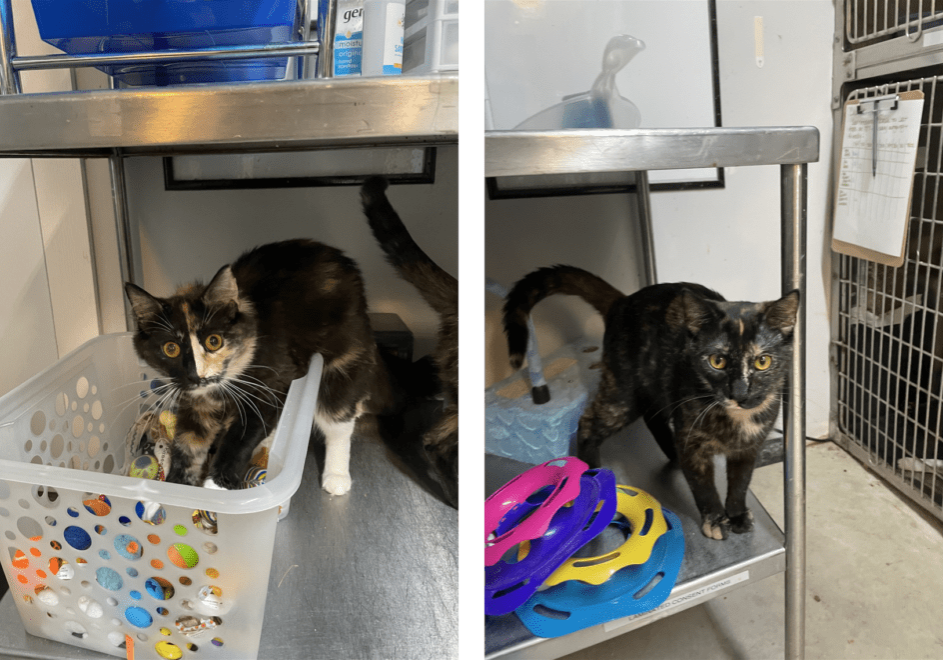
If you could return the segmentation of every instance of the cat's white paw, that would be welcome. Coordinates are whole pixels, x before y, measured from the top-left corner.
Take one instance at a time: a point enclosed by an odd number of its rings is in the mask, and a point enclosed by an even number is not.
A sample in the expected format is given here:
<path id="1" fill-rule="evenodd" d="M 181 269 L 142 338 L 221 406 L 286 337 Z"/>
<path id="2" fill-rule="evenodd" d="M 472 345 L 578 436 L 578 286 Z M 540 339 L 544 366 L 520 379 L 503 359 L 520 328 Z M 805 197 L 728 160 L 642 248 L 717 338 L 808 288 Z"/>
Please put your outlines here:
<path id="1" fill-rule="evenodd" d="M 725 540 L 727 536 L 727 532 L 725 526 L 729 526 L 729 522 L 725 517 L 718 519 L 707 519 L 702 522 L 702 531 L 703 535 L 714 540 Z"/>
<path id="2" fill-rule="evenodd" d="M 350 475 L 346 473 L 342 474 L 334 473 L 329 474 L 325 473 L 322 478 L 322 488 L 332 495 L 338 496 L 347 494 L 350 491 L 352 482 Z"/>

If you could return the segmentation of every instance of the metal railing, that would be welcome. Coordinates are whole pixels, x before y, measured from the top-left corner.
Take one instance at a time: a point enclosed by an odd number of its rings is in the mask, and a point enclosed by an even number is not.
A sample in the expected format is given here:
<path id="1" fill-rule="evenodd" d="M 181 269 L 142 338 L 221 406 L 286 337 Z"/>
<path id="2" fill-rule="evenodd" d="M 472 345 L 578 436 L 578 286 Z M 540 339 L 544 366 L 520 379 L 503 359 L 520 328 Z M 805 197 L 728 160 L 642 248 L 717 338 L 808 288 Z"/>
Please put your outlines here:
<path id="1" fill-rule="evenodd" d="M 849 44 L 860 45 L 875 41 L 883 37 L 893 37 L 906 35 L 912 41 L 917 39 L 922 35 L 924 28 L 943 24 L 943 5 L 937 0 L 844 0 L 845 28 L 845 36 Z"/>
<path id="2" fill-rule="evenodd" d="M 329 47 L 324 47 L 316 38 L 312 39 L 312 27 L 315 17 L 316 0 L 297 0 L 297 41 L 284 43 L 232 46 L 179 50 L 147 51 L 107 54 L 20 56 L 17 52 L 13 18 L 12 0 L 0 0 L 0 94 L 22 94 L 20 71 L 91 67 L 124 64 L 162 64 L 195 60 L 206 60 L 213 61 L 298 56 L 297 78 L 306 77 L 306 57 L 319 54 L 318 77 L 330 77 L 332 69 L 332 59 Z M 333 15 L 335 2 L 331 1 L 326 16 L 322 17 L 326 28 L 323 32 L 326 44 L 332 43 Z"/>

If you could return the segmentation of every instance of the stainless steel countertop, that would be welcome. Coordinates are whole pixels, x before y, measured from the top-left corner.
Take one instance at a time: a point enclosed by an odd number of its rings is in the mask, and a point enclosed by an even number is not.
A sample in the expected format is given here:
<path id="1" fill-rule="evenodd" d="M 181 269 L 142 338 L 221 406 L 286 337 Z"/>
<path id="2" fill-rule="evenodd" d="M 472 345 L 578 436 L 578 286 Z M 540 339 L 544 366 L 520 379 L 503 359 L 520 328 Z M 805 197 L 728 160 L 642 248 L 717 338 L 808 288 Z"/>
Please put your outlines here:
<path id="1" fill-rule="evenodd" d="M 278 524 L 259 658 L 266 660 L 450 660 L 458 657 L 457 511 L 440 502 L 407 477 L 379 440 L 361 435 L 355 437 L 351 455 L 352 493 L 334 498 L 319 488 L 319 464 L 324 448 L 308 453 L 302 486 L 292 499 L 290 514 Z M 0 658 L 104 659 L 113 657 L 30 636 L 23 628 L 9 592 L 0 602 Z"/>
<path id="2" fill-rule="evenodd" d="M 550 131 L 489 131 L 485 138 L 485 176 L 518 176 L 522 175 L 628 171 L 807 163 L 819 161 L 819 131 L 813 127 L 754 127 L 750 128 L 695 128 L 618 130 L 614 129 L 589 129 Z"/>
<path id="3" fill-rule="evenodd" d="M 0 156 L 62 157 L 109 156 L 119 149 L 123 155 L 173 155 L 177 154 L 301 150 L 325 148 L 454 144 L 458 138 L 458 74 L 434 74 L 417 76 L 280 81 L 234 84 L 212 84 L 0 96 Z"/>

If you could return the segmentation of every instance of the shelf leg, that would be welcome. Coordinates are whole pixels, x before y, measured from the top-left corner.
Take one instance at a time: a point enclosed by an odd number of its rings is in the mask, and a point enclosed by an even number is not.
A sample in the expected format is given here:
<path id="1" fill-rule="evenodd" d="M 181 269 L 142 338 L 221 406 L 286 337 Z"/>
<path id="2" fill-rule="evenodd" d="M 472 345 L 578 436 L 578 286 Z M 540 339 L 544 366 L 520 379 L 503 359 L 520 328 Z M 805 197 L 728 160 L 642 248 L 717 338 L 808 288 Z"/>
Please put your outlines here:
<path id="1" fill-rule="evenodd" d="M 320 30 L 320 43 L 317 64 L 317 76 L 323 78 L 332 78 L 334 69 L 333 50 L 335 35 L 336 0 L 332 0 L 327 3 L 327 8 L 324 16 L 318 16 L 318 21 L 323 24 Z"/>
<path id="2" fill-rule="evenodd" d="M 316 8 L 317 0 L 300 0 L 301 24 L 299 32 L 299 38 L 301 42 L 306 43 L 311 40 L 311 28 L 317 12 Z M 315 77 L 315 72 L 310 71 L 311 56 L 299 56 L 296 61 L 296 78 L 300 80 Z M 321 48 L 323 51 L 323 44 Z"/>
<path id="3" fill-rule="evenodd" d="M 14 26 L 12 4 L 12 0 L 0 0 L 0 86 L 0 92 L 5 95 L 22 93 L 19 73 L 13 66 L 12 61 L 16 54 Z"/>
<path id="4" fill-rule="evenodd" d="M 133 250 L 131 238 L 130 221 L 128 209 L 124 162 L 123 156 L 118 155 L 109 156 L 109 170 L 111 181 L 118 247 L 119 263 L 123 282 L 136 282 L 133 260 Z M 127 329 L 134 330 L 135 326 L 129 300 L 125 296 L 125 314 Z"/>
<path id="5" fill-rule="evenodd" d="M 805 364 L 807 177 L 807 164 L 781 166 L 782 276 L 784 293 L 798 289 L 801 297 L 794 334 L 794 353 L 789 380 L 784 399 L 785 434 L 784 491 L 786 538 L 785 617 L 785 655 L 788 660 L 803 660 L 805 644 L 805 528 L 806 497 L 805 488 Z"/>
<path id="6" fill-rule="evenodd" d="M 641 233 L 643 261 L 645 272 L 645 285 L 652 285 L 657 283 L 657 274 L 651 212 L 649 181 L 647 170 L 636 171 L 636 194 Z"/>

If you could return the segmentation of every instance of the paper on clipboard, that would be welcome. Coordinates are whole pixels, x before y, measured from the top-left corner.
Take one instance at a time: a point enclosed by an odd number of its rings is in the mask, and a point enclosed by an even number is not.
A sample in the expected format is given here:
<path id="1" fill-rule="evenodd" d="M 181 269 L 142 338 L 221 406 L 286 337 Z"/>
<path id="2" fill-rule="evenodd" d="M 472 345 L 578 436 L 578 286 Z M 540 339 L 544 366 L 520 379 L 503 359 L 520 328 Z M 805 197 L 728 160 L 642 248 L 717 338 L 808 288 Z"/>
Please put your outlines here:
<path id="1" fill-rule="evenodd" d="M 923 106 L 923 93 L 919 91 L 901 92 L 895 109 L 858 112 L 859 99 L 845 104 L 841 152 L 836 193 L 832 249 L 837 252 L 896 267 L 903 265 L 910 211 L 912 189 Z M 872 170 L 873 121 L 878 121 L 877 130 L 876 169 Z"/>

